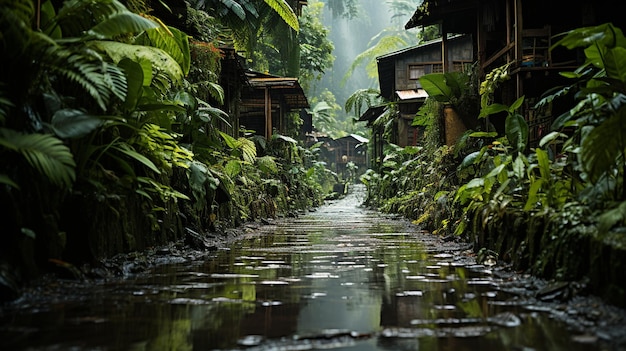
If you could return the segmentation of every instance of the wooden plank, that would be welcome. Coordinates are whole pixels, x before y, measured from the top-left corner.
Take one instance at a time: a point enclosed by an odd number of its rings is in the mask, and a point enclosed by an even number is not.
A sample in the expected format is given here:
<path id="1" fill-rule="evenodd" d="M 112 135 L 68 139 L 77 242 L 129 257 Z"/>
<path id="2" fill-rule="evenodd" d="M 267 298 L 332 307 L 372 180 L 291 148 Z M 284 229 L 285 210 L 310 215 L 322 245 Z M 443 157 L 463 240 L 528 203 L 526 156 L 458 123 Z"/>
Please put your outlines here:
<path id="1" fill-rule="evenodd" d="M 494 62 L 509 51 L 515 46 L 515 42 L 511 42 L 506 46 L 493 55 L 482 65 L 483 69 L 485 68 Z"/>

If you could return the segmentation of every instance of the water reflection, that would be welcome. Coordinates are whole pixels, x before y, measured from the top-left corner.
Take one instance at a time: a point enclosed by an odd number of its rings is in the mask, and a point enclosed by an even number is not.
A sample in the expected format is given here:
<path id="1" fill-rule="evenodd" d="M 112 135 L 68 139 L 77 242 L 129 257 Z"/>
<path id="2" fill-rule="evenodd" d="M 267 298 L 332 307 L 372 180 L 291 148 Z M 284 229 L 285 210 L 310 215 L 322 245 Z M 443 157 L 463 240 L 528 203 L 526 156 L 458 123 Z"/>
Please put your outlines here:
<path id="1" fill-rule="evenodd" d="M 3 314 L 0 336 L 5 349 L 24 350 L 304 350 L 310 349 L 365 350 L 594 350 L 593 346 L 575 342 L 564 328 L 541 312 L 527 307 L 532 301 L 521 295 L 500 288 L 504 282 L 487 267 L 478 265 L 465 255 L 434 246 L 406 222 L 387 218 L 355 206 L 361 203 L 353 196 L 297 219 L 265 227 L 227 248 L 218 251 L 210 260 L 161 266 L 148 275 L 120 282 L 108 282 L 93 286 L 83 286 L 74 282 L 61 282 L 47 302 Z"/>

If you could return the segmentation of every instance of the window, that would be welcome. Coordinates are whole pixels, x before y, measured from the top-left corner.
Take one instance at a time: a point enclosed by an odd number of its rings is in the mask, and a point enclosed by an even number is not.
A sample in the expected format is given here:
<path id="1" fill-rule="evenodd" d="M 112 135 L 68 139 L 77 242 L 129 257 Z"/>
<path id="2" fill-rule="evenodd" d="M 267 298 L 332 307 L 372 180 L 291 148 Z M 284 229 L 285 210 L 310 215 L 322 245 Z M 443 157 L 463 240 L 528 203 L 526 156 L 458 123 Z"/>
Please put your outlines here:
<path id="1" fill-rule="evenodd" d="M 421 76 L 425 75 L 425 71 L 424 66 L 420 65 L 410 65 L 409 68 L 409 79 L 412 80 L 416 80 L 420 78 Z"/>
<path id="2" fill-rule="evenodd" d="M 453 71 L 456 72 L 467 72 L 471 70 L 472 63 L 469 61 L 453 61 Z"/>
<path id="3" fill-rule="evenodd" d="M 426 74 L 433 73 L 439 73 L 443 72 L 443 67 L 441 63 L 425 63 L 421 64 L 410 64 L 408 70 L 409 68 L 409 80 L 417 80 Z"/>

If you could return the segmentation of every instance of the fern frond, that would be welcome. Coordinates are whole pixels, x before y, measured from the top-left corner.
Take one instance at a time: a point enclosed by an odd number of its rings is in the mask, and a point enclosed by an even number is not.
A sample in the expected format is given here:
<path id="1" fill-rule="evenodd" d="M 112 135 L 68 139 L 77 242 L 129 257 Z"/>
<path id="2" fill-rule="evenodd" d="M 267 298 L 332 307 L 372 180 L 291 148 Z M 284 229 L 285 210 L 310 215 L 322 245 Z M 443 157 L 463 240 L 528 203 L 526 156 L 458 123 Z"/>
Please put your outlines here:
<path id="1" fill-rule="evenodd" d="M 238 139 L 239 145 L 240 150 L 241 148 L 242 154 L 242 159 L 246 162 L 250 163 L 254 163 L 257 155 L 257 152 L 256 147 L 253 141 L 242 137 Z"/>
<path id="2" fill-rule="evenodd" d="M 54 136 L 49 134 L 23 134 L 13 130 L 2 128 L 0 131 L 0 145 L 10 150 L 20 153 L 32 167 L 47 178 L 52 183 L 61 187 L 70 188 L 75 180 L 75 169 L 76 165 L 70 150 L 61 140 Z"/>
<path id="3" fill-rule="evenodd" d="M 276 162 L 274 157 L 272 156 L 264 156 L 256 159 L 256 163 L 259 169 L 263 172 L 270 174 L 277 174 L 279 170 Z"/>
<path id="4" fill-rule="evenodd" d="M 213 99 L 215 99 L 218 103 L 222 104 L 224 103 L 225 95 L 223 87 L 216 83 L 210 82 L 208 82 L 207 86 L 209 93 Z"/>
<path id="5" fill-rule="evenodd" d="M 15 16 L 20 21 L 26 24 L 29 24 L 34 16 L 34 7 L 32 1 L 21 1 L 15 0 L 13 1 L 2 1 L 1 5 L 2 9 L 2 14 L 10 13 L 11 16 Z"/>
<path id="6" fill-rule="evenodd" d="M 105 62 L 88 51 L 82 51 L 78 52 L 60 47 L 56 46 L 51 46 L 45 51 L 46 59 L 42 61 L 42 65 L 48 74 L 55 73 L 68 79 L 72 82 L 79 84 L 97 103 L 102 110 L 106 111 L 111 95 L 112 94 L 123 100 L 126 94 L 127 88 L 125 75 L 121 69 Z"/>
<path id="7" fill-rule="evenodd" d="M 12 8 L 3 4 L 0 10 L 0 34 L 3 50 L 3 54 L 2 61 L 4 65 L 12 59 L 19 59 L 29 46 L 31 40 L 31 35 L 32 31 L 24 29 L 29 27 L 31 21 L 32 11 L 30 13 L 27 8 L 23 9 L 19 8 L 19 4 L 24 3 L 31 4 L 31 1 L 14 1 L 16 8 Z"/>

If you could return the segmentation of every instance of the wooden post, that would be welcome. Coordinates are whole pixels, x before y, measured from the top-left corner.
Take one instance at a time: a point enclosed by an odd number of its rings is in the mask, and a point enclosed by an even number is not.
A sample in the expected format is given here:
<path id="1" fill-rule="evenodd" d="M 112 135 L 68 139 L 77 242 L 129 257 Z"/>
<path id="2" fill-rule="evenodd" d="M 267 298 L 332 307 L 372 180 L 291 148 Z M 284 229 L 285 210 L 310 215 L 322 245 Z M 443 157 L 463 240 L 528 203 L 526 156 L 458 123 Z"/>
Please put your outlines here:
<path id="1" fill-rule="evenodd" d="M 271 138 L 272 134 L 272 104 L 270 92 L 270 88 L 269 87 L 265 87 L 265 123 L 266 127 L 265 134 L 266 139 L 268 140 Z"/>
<path id="2" fill-rule="evenodd" d="M 448 43 L 447 36 L 447 32 L 442 23 L 442 32 L 443 30 L 442 37 L 442 69 L 444 73 L 449 72 L 448 61 L 448 54 L 447 41 Z"/>
<path id="3" fill-rule="evenodd" d="M 522 7 L 522 0 L 515 0 L 515 7 L 514 11 L 515 15 L 515 59 L 517 66 L 522 62 L 523 46 L 523 39 L 522 32 L 523 34 Z M 522 79 L 521 74 L 516 74 L 516 98 L 521 96 L 523 90 L 522 83 Z"/>

